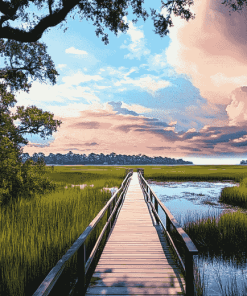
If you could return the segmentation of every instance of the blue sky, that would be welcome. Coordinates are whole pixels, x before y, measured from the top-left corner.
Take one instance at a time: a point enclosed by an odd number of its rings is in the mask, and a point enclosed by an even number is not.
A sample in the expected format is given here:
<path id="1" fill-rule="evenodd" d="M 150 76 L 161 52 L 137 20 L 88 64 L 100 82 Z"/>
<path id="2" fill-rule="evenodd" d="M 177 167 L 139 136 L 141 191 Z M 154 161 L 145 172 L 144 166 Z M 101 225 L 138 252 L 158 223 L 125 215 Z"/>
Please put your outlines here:
<path id="1" fill-rule="evenodd" d="M 193 8 L 196 13 L 196 19 L 189 22 L 176 18 L 168 36 L 162 38 L 155 34 L 151 18 L 144 22 L 140 20 L 135 24 L 131 23 L 131 14 L 128 15 L 129 31 L 125 34 L 121 33 L 117 36 L 108 31 L 110 44 L 106 45 L 95 34 L 95 28 L 90 22 L 69 18 L 65 27 L 69 27 L 66 32 L 58 26 L 45 33 L 40 41 L 47 44 L 49 53 L 59 73 L 57 84 L 53 86 L 34 82 L 30 94 L 22 93 L 17 95 L 18 105 L 33 105 L 54 113 L 63 123 L 56 134 L 44 141 L 34 136 L 29 138 L 30 142 L 23 150 L 31 154 L 35 152 L 54 153 L 66 153 L 71 150 L 75 153 L 90 153 L 145 154 L 149 156 L 165 156 L 191 160 L 196 164 L 230 164 L 239 163 L 241 159 L 247 158 L 246 147 L 247 143 L 246 114 L 247 93 L 243 87 L 247 84 L 245 73 L 247 69 L 243 51 L 244 46 L 232 40 L 233 34 L 227 35 L 223 29 L 227 29 L 227 23 L 220 24 L 212 17 L 209 28 L 205 14 L 219 17 L 219 7 L 210 7 L 208 0 Z M 227 46 L 234 45 L 234 57 L 231 51 L 223 51 L 218 42 Z M 227 21 L 229 16 L 222 9 L 220 17 Z M 152 1 L 147 1 L 147 8 L 152 5 Z M 246 27 L 246 22 L 235 25 Z M 242 36 L 239 30 L 239 41 Z"/>

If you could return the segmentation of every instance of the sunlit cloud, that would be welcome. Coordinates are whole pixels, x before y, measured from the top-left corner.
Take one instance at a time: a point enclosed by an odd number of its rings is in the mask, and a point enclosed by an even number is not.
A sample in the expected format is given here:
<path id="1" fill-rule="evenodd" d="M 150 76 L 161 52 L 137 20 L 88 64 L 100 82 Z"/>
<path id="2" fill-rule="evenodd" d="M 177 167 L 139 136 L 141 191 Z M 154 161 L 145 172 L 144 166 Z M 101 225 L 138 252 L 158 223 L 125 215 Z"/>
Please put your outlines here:
<path id="1" fill-rule="evenodd" d="M 174 26 L 170 30 L 170 34 L 171 42 L 169 47 L 166 51 L 167 55 L 167 61 L 175 68 L 177 72 L 186 74 L 191 80 L 194 86 L 199 88 L 201 95 L 209 101 L 215 104 L 231 104 L 230 94 L 234 89 L 247 84 L 246 68 L 247 64 L 247 54 L 245 48 L 245 44 L 247 24 L 246 8 L 244 5 L 242 13 L 233 12 L 229 16 L 229 8 L 217 1 L 202 0 L 204 1 L 196 1 L 192 8 L 196 15 L 195 19 L 188 22 L 177 17 L 174 17 Z"/>
<path id="2" fill-rule="evenodd" d="M 171 86 L 171 84 L 169 81 L 163 80 L 159 80 L 156 78 L 149 76 L 145 76 L 147 77 L 142 77 L 137 79 L 133 79 L 129 77 L 125 77 L 124 79 L 120 80 L 118 80 L 115 84 L 115 86 L 120 86 L 123 84 L 132 85 L 138 87 L 151 93 L 152 94 L 154 94 L 157 90 Z"/>
<path id="3" fill-rule="evenodd" d="M 226 107 L 226 110 L 229 117 L 229 124 L 230 126 L 235 125 L 240 125 L 240 126 L 245 124 L 247 120 L 247 87 L 242 87 L 233 91 L 231 95 L 232 102 Z"/>

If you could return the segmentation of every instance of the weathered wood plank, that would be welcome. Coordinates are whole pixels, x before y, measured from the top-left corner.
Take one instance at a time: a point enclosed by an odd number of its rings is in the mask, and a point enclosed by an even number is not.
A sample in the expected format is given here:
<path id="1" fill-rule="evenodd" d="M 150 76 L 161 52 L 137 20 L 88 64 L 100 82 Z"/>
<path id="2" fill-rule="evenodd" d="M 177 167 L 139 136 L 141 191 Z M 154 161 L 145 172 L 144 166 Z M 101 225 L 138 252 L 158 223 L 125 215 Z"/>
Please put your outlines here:
<path id="1" fill-rule="evenodd" d="M 170 278 L 171 276 L 176 277 L 180 275 L 180 272 L 172 271 L 165 274 L 153 273 L 148 274 L 146 273 L 139 273 L 135 272 L 131 273 L 126 272 L 120 273 L 104 273 L 96 272 L 92 275 L 95 277 L 105 278 L 109 278 L 116 277 L 124 279 L 128 277 L 133 278 L 131 279 L 138 278 L 163 278 L 168 277 Z"/>
<path id="2" fill-rule="evenodd" d="M 171 265 L 171 264 L 167 262 L 166 264 L 162 264 L 158 265 L 154 264 L 134 264 L 130 263 L 128 264 L 124 263 L 120 264 L 99 264 L 98 263 L 97 268 L 110 268 L 114 269 L 115 268 L 119 268 L 124 269 L 122 268 L 130 269 L 134 269 L 136 268 L 144 270 L 149 269 L 156 269 L 158 268 L 166 270 L 169 266 L 173 268 L 174 269 L 178 268 L 177 267 L 175 264 Z"/>
<path id="3" fill-rule="evenodd" d="M 145 280 L 143 278 L 139 278 L 138 281 L 134 280 L 131 278 L 127 278 L 123 280 L 122 280 L 118 278 L 103 278 L 105 279 L 97 278 L 93 278 L 90 284 L 90 287 L 95 286 L 117 286 L 122 287 L 120 286 L 133 287 L 168 287 L 172 286 L 177 287 L 181 287 L 181 284 L 185 286 L 185 282 L 181 283 L 175 278 L 158 278 L 154 281 L 150 281 L 150 277 Z"/>
<path id="4" fill-rule="evenodd" d="M 95 294 L 96 295 L 117 295 L 121 294 L 125 295 L 134 294 L 150 295 L 154 294 L 159 295 L 164 295 L 165 292 L 169 295 L 177 295 L 178 292 L 182 292 L 180 287 L 161 287 L 163 288 L 157 287 L 153 287 L 149 288 L 145 287 L 103 287 L 103 290 L 102 287 L 90 287 L 87 292 L 87 295 Z"/>

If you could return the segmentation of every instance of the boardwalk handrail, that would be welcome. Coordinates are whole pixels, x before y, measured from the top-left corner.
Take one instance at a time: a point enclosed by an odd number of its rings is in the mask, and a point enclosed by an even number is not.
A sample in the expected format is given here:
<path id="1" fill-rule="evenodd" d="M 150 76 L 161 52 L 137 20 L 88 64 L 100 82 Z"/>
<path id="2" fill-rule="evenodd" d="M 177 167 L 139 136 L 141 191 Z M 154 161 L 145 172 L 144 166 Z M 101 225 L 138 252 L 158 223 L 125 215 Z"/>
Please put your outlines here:
<path id="1" fill-rule="evenodd" d="M 98 214 L 91 222 L 84 231 L 74 243 L 66 253 L 57 263 L 51 270 L 35 292 L 32 296 L 42 296 L 49 295 L 64 269 L 67 261 L 78 251 L 77 263 L 78 269 L 78 278 L 76 283 L 79 288 L 80 292 L 84 295 L 85 291 L 85 280 L 86 274 L 92 262 L 101 241 L 106 230 L 108 226 L 112 227 L 112 219 L 117 210 L 120 203 L 126 193 L 133 171 L 132 169 L 127 175 L 122 183 L 120 188 L 118 189 L 101 210 Z M 106 212 L 108 209 L 108 217 L 107 221 L 102 230 L 95 244 L 87 261 L 86 260 L 86 246 L 85 242 L 88 237 L 92 231 L 100 221 Z M 117 201 L 116 202 L 117 196 L 121 192 Z"/>
<path id="2" fill-rule="evenodd" d="M 193 242 L 187 234 L 182 228 L 167 208 L 159 199 L 153 191 L 143 176 L 143 171 L 139 170 L 138 176 L 143 189 L 144 194 L 147 202 L 151 205 L 153 214 L 154 213 L 157 223 L 160 223 L 166 233 L 173 248 L 176 253 L 183 268 L 185 272 L 186 295 L 191 296 L 195 295 L 194 278 L 194 272 L 193 255 L 197 255 L 198 251 L 196 247 Z M 184 243 L 186 252 L 185 255 L 185 265 L 170 235 L 170 226 L 171 224 L 181 238 Z M 158 204 L 165 214 L 166 216 L 166 228 L 158 215 Z"/>

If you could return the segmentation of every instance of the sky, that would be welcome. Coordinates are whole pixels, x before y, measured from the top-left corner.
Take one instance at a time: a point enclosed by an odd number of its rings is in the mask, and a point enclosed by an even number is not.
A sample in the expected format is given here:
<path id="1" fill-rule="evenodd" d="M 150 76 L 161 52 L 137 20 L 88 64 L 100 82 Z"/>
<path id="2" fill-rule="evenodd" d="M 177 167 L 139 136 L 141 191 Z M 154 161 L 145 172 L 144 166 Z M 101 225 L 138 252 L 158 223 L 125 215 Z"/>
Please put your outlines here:
<path id="1" fill-rule="evenodd" d="M 29 143 L 23 150 L 31 155 L 36 152 L 65 154 L 70 151 L 81 154 L 100 153 L 109 154 L 113 152 L 117 154 L 157 156 L 179 158 L 191 161 L 195 164 L 239 164 L 240 160 L 247 159 L 247 51 L 246 45 L 247 15 L 245 8 L 241 13 L 233 12 L 229 16 L 229 9 L 216 0 L 196 0 L 192 8 L 196 18 L 187 22 L 178 17 L 173 17 L 174 27 L 170 28 L 170 34 L 162 38 L 154 33 L 154 28 L 151 18 L 144 22 L 140 19 L 135 25 L 131 21 L 131 14 L 124 20 L 130 24 L 127 34 L 120 33 L 116 36 L 108 30 L 110 44 L 106 45 L 95 35 L 95 28 L 90 21 L 68 18 L 66 33 L 58 26 L 45 33 L 40 41 L 46 43 L 48 53 L 54 62 L 59 75 L 56 86 L 34 82 L 29 94 L 22 92 L 16 95 L 18 105 L 33 105 L 53 113 L 55 117 L 63 122 L 57 132 L 45 141 L 36 136 L 29 137 Z M 153 1 L 145 1 L 145 8 L 153 7 Z"/>

